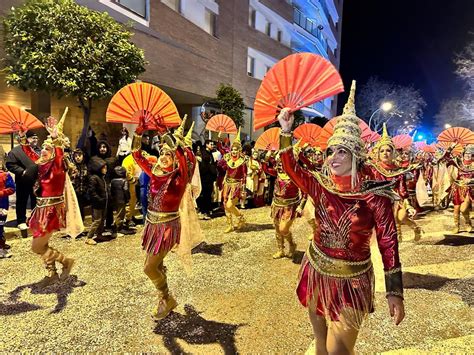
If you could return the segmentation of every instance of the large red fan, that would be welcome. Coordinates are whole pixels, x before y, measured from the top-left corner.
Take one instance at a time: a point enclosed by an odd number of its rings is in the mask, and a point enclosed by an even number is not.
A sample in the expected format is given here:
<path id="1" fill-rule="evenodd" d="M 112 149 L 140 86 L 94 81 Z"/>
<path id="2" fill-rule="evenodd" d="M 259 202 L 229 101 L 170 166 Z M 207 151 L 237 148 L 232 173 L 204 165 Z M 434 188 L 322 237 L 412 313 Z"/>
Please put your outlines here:
<path id="1" fill-rule="evenodd" d="M 255 149 L 264 150 L 270 150 L 274 151 L 279 150 L 279 146 L 280 134 L 281 129 L 277 127 L 273 127 L 263 132 L 257 140 L 254 147 Z"/>
<path id="2" fill-rule="evenodd" d="M 43 123 L 33 115 L 17 107 L 9 105 L 2 104 L 0 107 L 0 134 L 7 134 L 15 132 L 22 130 L 26 131 L 32 129 L 44 127 Z"/>
<path id="3" fill-rule="evenodd" d="M 439 142 L 435 145 L 439 148 L 446 150 L 451 147 L 453 143 L 449 142 Z M 462 145 L 461 144 L 457 144 L 452 150 L 452 154 L 457 155 L 461 154 L 463 149 Z"/>
<path id="4" fill-rule="evenodd" d="M 343 91 L 343 84 L 340 76 L 336 69 L 329 61 L 322 57 L 311 53 L 297 53 L 288 56 L 281 60 L 270 69 L 264 78 L 257 93 L 254 108 L 254 131 L 266 126 L 276 121 L 278 114 L 283 107 L 291 108 L 291 113 Z"/>
<path id="5" fill-rule="evenodd" d="M 394 136 L 392 140 L 397 150 L 398 149 L 403 149 L 409 147 L 413 142 L 413 140 L 411 136 L 407 134 L 399 134 L 401 135 Z"/>
<path id="6" fill-rule="evenodd" d="M 318 145 L 323 149 L 327 149 L 327 143 L 329 139 L 332 135 L 334 131 L 334 128 L 337 122 L 338 118 L 339 117 L 335 117 L 327 122 L 321 131 L 318 141 Z M 367 141 L 372 134 L 373 133 L 365 122 L 359 119 L 359 126 L 362 132 L 361 136 L 362 140 Z"/>
<path id="7" fill-rule="evenodd" d="M 418 141 L 414 143 L 414 146 L 416 150 L 423 150 L 427 145 L 425 141 Z"/>
<path id="8" fill-rule="evenodd" d="M 140 82 L 127 85 L 121 89 L 114 95 L 107 108 L 106 117 L 106 122 L 125 123 L 133 123 L 137 124 L 141 118 L 145 118 L 150 124 L 149 129 L 157 129 L 162 130 L 168 127 L 176 127 L 182 122 L 174 103 L 168 95 L 161 89 L 149 83 Z M 158 123 L 155 128 L 155 121 Z"/>
<path id="9" fill-rule="evenodd" d="M 301 142 L 303 145 L 307 143 L 313 147 L 317 146 L 317 141 L 320 133 L 322 129 L 321 127 L 315 124 L 310 123 L 306 123 L 297 127 L 294 132 L 294 137 L 298 139 L 301 139 Z"/>
<path id="10" fill-rule="evenodd" d="M 206 125 L 206 129 L 210 131 L 231 134 L 236 134 L 237 132 L 237 128 L 235 122 L 228 116 L 223 114 L 219 114 L 214 116 L 208 121 Z"/>
<path id="11" fill-rule="evenodd" d="M 373 143 L 378 141 L 381 137 L 377 132 L 371 132 L 371 134 L 363 138 L 366 143 Z"/>
<path id="12" fill-rule="evenodd" d="M 462 127 L 452 127 L 445 130 L 438 136 L 438 142 L 445 142 L 456 143 L 460 144 L 464 146 L 468 144 L 474 144 L 474 132 L 466 128 Z"/>
<path id="13" fill-rule="evenodd" d="M 421 148 L 424 152 L 430 153 L 434 153 L 436 152 L 436 148 L 434 144 L 429 144 L 431 145 L 426 145 Z"/>

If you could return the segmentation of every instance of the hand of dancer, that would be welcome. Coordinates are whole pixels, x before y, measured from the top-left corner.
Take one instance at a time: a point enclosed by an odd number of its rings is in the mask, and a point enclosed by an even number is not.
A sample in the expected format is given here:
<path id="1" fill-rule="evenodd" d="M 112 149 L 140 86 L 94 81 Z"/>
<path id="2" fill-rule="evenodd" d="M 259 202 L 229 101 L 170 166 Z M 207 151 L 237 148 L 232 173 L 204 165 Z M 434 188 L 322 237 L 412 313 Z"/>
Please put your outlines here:
<path id="1" fill-rule="evenodd" d="M 278 116 L 278 120 L 280 124 L 282 131 L 287 133 L 291 132 L 291 129 L 293 125 L 294 119 L 294 115 L 290 112 L 290 108 L 283 108 L 280 112 Z"/>
<path id="2" fill-rule="evenodd" d="M 54 139 L 58 137 L 58 127 L 56 118 L 55 118 L 52 116 L 51 116 L 47 118 L 45 127 L 49 133 L 52 139 L 53 138 Z"/>
<path id="3" fill-rule="evenodd" d="M 416 209 L 412 208 L 408 208 L 407 212 L 409 217 L 412 218 L 416 215 L 417 211 L 416 213 Z"/>
<path id="4" fill-rule="evenodd" d="M 393 320 L 396 326 L 397 325 L 401 323 L 405 316 L 404 306 L 403 299 L 397 296 L 388 296 L 387 298 L 390 315 L 393 319 Z"/>

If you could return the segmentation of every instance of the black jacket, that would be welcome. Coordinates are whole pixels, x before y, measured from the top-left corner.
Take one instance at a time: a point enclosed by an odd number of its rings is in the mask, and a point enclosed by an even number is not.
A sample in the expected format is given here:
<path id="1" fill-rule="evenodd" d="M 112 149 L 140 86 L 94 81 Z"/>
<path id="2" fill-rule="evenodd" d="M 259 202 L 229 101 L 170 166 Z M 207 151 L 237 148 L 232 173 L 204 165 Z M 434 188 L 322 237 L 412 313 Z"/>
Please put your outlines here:
<path id="1" fill-rule="evenodd" d="M 97 143 L 97 153 L 96 157 L 103 159 L 106 162 L 107 166 L 107 173 L 105 177 L 108 182 L 110 183 L 110 182 L 115 176 L 114 169 L 119 163 L 118 158 L 114 156 L 112 156 L 112 151 L 110 146 L 108 142 L 104 140 L 102 140 Z M 101 154 L 99 150 L 100 145 L 101 145 L 103 144 L 107 147 L 107 151 L 105 154 Z"/>
<path id="2" fill-rule="evenodd" d="M 211 185 L 216 181 L 217 177 L 217 165 L 214 160 L 213 154 L 205 149 L 201 153 L 201 162 L 199 162 L 199 170 L 202 184 L 207 186 Z"/>
<path id="3" fill-rule="evenodd" d="M 22 185 L 33 186 L 37 178 L 38 172 L 38 167 L 25 153 L 20 145 L 16 146 L 8 153 L 6 161 L 6 167 L 9 171 L 15 175 L 15 180 L 17 187 L 21 188 Z"/>
<path id="4" fill-rule="evenodd" d="M 101 210 L 107 208 L 108 202 L 110 195 L 110 184 L 106 180 L 104 176 L 101 172 L 102 167 L 106 165 L 106 163 L 104 160 L 97 157 L 92 157 L 89 163 L 90 178 L 89 179 L 89 186 L 88 190 L 91 204 L 93 209 Z"/>
<path id="5" fill-rule="evenodd" d="M 111 184 L 111 194 L 112 204 L 115 208 L 120 205 L 128 203 L 130 199 L 130 194 L 128 182 L 126 178 L 126 169 L 120 166 L 115 167 L 115 172 L 116 178 L 112 179 Z"/>

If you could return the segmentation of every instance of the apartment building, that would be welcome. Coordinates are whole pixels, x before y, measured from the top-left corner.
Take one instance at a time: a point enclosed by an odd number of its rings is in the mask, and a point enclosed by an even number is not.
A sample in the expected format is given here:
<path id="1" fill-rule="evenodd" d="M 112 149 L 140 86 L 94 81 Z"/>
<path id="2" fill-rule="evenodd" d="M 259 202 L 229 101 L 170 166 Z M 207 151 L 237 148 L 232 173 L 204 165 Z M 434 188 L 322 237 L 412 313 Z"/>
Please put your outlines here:
<path id="1" fill-rule="evenodd" d="M 75 0 L 80 4 L 94 10 L 107 12 L 119 22 L 126 23 L 132 21 L 135 34 L 132 40 L 144 50 L 146 59 L 149 63 L 140 79 L 157 85 L 167 92 L 175 102 L 181 115 L 188 114 L 196 122 L 195 139 L 203 131 L 204 125 L 200 117 L 203 104 L 215 96 L 215 92 L 220 83 L 229 83 L 242 94 L 246 105 L 244 138 L 252 140 L 259 135 L 251 130 L 253 119 L 253 104 L 257 90 L 266 72 L 280 59 L 294 52 L 309 51 L 323 55 L 338 66 L 340 53 L 340 17 L 342 9 L 342 0 L 327 1 L 269 0 Z M 80 129 L 82 125 L 82 114 L 73 98 L 56 99 L 45 94 L 25 93 L 6 87 L 0 76 L 0 101 L 25 107 L 42 116 L 50 113 L 57 115 L 66 105 L 70 107 L 70 118 L 65 129 L 75 143 Z M 114 138 L 118 133 L 119 127 L 105 124 L 105 112 L 108 101 L 96 102 L 93 110 L 92 125 L 97 133 L 104 132 Z M 318 115 L 331 116 L 335 109 L 335 100 L 327 99 L 324 103 L 308 109 L 307 115 Z M 0 15 L 4 14 L 13 6 L 20 6 L 25 0 L 3 0 L 0 5 Z"/>

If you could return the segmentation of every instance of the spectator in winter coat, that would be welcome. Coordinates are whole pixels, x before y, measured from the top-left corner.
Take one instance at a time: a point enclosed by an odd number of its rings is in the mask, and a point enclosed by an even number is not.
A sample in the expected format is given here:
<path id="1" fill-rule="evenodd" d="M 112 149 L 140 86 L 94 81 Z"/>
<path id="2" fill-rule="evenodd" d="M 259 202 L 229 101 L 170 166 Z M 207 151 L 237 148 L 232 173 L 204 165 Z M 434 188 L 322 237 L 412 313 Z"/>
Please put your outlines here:
<path id="1" fill-rule="evenodd" d="M 36 198 L 33 191 L 33 186 L 37 178 L 38 172 L 38 167 L 35 163 L 39 156 L 41 150 L 38 145 L 38 137 L 36 133 L 29 131 L 26 134 L 26 141 L 23 137 L 19 145 L 13 148 L 8 154 L 6 161 L 6 166 L 9 171 L 15 175 L 15 180 L 18 187 L 16 193 L 16 214 L 18 227 L 22 232 L 22 237 L 27 237 L 26 212 L 28 200 L 30 198 L 32 210 L 36 204 Z"/>
<path id="2" fill-rule="evenodd" d="M 104 176 L 109 185 L 111 181 L 114 176 L 114 168 L 119 165 L 118 162 L 118 158 L 112 155 L 112 151 L 110 146 L 108 142 L 104 140 L 99 140 L 97 147 L 97 152 L 98 150 L 97 156 L 105 161 L 107 165 L 107 174 Z M 113 219 L 113 209 L 109 205 L 106 211 L 106 229 L 112 229 Z"/>
<path id="3" fill-rule="evenodd" d="M 85 242 L 88 244 L 93 245 L 99 242 L 107 241 L 109 240 L 102 235 L 104 228 L 104 223 L 106 216 L 106 212 L 109 205 L 110 193 L 110 186 L 105 177 L 107 173 L 107 164 L 104 160 L 94 156 L 89 163 L 90 178 L 89 179 L 89 186 L 88 190 L 92 207 L 92 223 Z"/>
<path id="4" fill-rule="evenodd" d="M 9 252 L 10 246 L 6 244 L 6 240 L 4 236 L 4 227 L 7 217 L 9 205 L 9 196 L 15 192 L 15 185 L 12 177 L 9 173 L 4 170 L 3 162 L 0 161 L 0 258 L 6 258 L 12 256 Z"/>
<path id="5" fill-rule="evenodd" d="M 78 148 L 73 151 L 72 156 L 72 161 L 75 167 L 74 171 L 71 177 L 72 178 L 72 182 L 77 198 L 82 218 L 84 221 L 84 208 L 89 205 L 89 197 L 88 193 L 89 181 L 89 173 L 86 165 L 84 159 L 84 154 L 82 150 Z"/>
<path id="6" fill-rule="evenodd" d="M 111 204 L 113 208 L 114 212 L 114 232 L 118 232 L 124 234 L 133 234 L 136 232 L 131 230 L 124 228 L 124 223 L 126 211 L 126 206 L 130 199 L 130 195 L 129 186 L 126 176 L 126 172 L 125 168 L 121 166 L 117 166 L 115 169 L 115 178 L 111 182 Z"/>

